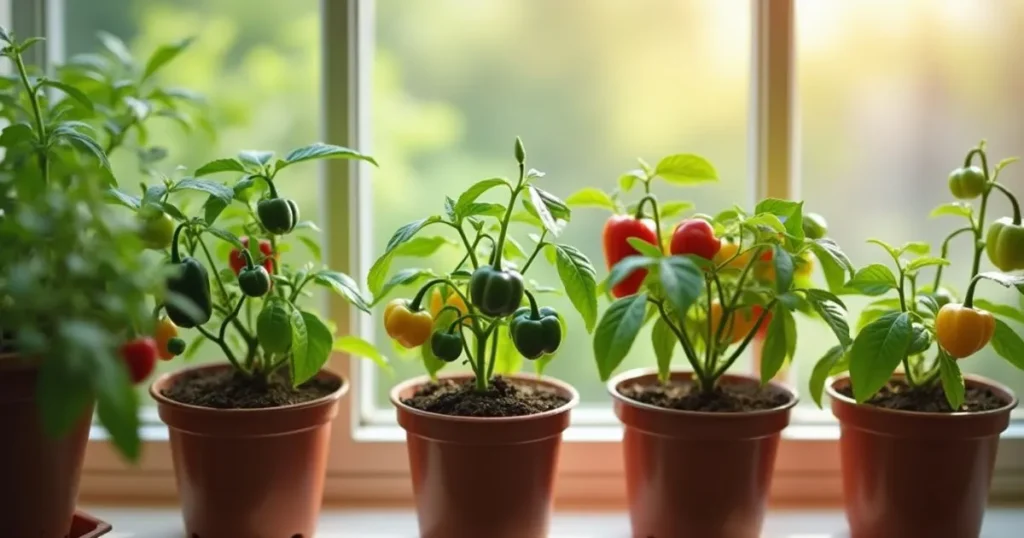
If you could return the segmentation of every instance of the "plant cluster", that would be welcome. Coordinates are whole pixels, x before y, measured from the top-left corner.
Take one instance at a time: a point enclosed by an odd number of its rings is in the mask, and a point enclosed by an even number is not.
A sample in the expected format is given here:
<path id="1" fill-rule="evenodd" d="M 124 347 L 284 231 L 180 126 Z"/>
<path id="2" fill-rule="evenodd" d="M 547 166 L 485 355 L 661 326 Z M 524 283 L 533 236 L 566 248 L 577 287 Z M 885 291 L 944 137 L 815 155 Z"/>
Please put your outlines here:
<path id="1" fill-rule="evenodd" d="M 830 348 L 814 368 L 810 388 L 815 401 L 819 402 L 827 376 L 849 371 L 854 396 L 858 402 L 868 401 L 890 382 L 895 372 L 902 366 L 902 382 L 911 390 L 941 386 L 951 410 L 960 410 L 964 404 L 965 384 L 958 361 L 971 356 L 990 344 L 997 353 L 1016 367 L 1024 370 L 1024 341 L 1002 320 L 992 315 L 1024 323 L 1024 316 L 1018 308 L 975 297 L 976 286 L 985 279 L 1024 292 L 1024 276 L 1010 273 L 1024 269 L 1024 230 L 1018 198 L 999 180 L 1000 173 L 1017 158 L 1004 159 L 990 169 L 983 142 L 969 151 L 962 166 L 952 171 L 948 181 L 949 191 L 957 201 L 941 205 L 932 211 L 931 217 L 952 216 L 965 219 L 965 225 L 952 231 L 942 242 L 938 257 L 930 255 L 930 244 L 913 241 L 897 248 L 875 238 L 868 241 L 884 249 L 892 259 L 895 272 L 884 264 L 871 264 L 859 269 L 845 286 L 848 292 L 879 298 L 870 303 L 859 317 L 857 337 L 851 343 Z M 952 240 L 960 236 L 972 239 L 966 250 L 971 266 L 962 302 L 944 282 L 944 268 L 950 264 Z M 1005 196 L 1012 208 L 1012 217 L 1002 217 L 990 223 L 985 222 L 991 196 L 997 193 Z M 989 260 L 999 271 L 981 271 L 982 256 L 987 253 Z M 966 200 L 980 200 L 977 212 Z M 931 279 L 922 274 L 925 269 L 935 270 Z"/>

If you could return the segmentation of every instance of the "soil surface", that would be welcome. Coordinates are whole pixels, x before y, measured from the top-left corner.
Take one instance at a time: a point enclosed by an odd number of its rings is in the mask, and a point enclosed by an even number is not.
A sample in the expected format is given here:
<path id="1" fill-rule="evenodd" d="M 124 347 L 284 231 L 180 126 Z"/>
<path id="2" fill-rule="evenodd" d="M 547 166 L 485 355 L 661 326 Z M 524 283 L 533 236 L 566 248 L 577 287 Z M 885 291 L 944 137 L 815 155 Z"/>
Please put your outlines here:
<path id="1" fill-rule="evenodd" d="M 307 402 L 327 396 L 337 390 L 341 384 L 336 380 L 323 380 L 315 378 L 293 389 L 287 379 L 277 376 L 263 381 L 246 377 L 230 369 L 211 372 L 196 371 L 184 374 L 163 391 L 163 395 L 177 402 L 199 406 L 222 409 L 248 409 L 277 407 Z"/>
<path id="2" fill-rule="evenodd" d="M 937 385 L 925 388 L 911 389 L 904 381 L 895 381 L 888 384 L 879 391 L 867 404 L 894 410 L 936 413 L 948 413 L 953 412 L 947 401 L 941 386 Z M 956 411 L 965 412 L 979 412 L 997 409 L 1005 406 L 1010 403 L 986 387 L 975 387 L 967 386 L 964 404 Z M 852 388 L 848 385 L 837 389 L 841 394 L 853 398 Z"/>
<path id="3" fill-rule="evenodd" d="M 688 381 L 673 381 L 668 384 L 647 385 L 635 384 L 622 386 L 618 391 L 624 396 L 639 402 L 669 409 L 690 411 L 723 413 L 744 412 L 773 409 L 783 406 L 790 402 L 790 394 L 771 387 L 763 387 L 757 384 L 722 384 L 709 394 L 695 389 L 697 385 Z"/>
<path id="4" fill-rule="evenodd" d="M 549 388 L 510 381 L 497 376 L 487 392 L 478 392 L 472 379 L 466 381 L 442 380 L 422 386 L 411 398 L 404 399 L 403 403 L 420 410 L 453 416 L 496 417 L 522 416 L 540 413 L 558 408 L 570 401 Z"/>

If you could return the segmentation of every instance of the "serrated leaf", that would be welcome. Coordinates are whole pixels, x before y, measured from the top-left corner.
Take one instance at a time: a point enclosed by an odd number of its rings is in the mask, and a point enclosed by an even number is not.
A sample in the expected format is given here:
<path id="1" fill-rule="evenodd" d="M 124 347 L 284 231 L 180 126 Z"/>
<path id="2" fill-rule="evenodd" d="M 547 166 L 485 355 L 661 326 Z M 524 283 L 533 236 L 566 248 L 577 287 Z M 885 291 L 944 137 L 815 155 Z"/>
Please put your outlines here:
<path id="1" fill-rule="evenodd" d="M 659 317 L 655 322 L 651 332 L 652 344 L 656 357 L 659 381 L 667 382 L 670 376 L 671 368 L 671 362 L 678 340 L 668 323 L 664 318 Z"/>
<path id="2" fill-rule="evenodd" d="M 172 187 L 171 192 L 177 192 L 183 190 L 192 190 L 206 193 L 220 200 L 226 204 L 230 203 L 234 197 L 234 189 L 223 184 L 208 180 L 189 178 L 180 181 Z"/>
<path id="3" fill-rule="evenodd" d="M 195 171 L 194 176 L 199 177 L 211 174 L 225 172 L 245 172 L 246 169 L 242 163 L 235 159 L 218 159 L 209 162 L 200 167 Z"/>
<path id="4" fill-rule="evenodd" d="M 360 310 L 366 313 L 370 313 L 369 305 L 360 292 L 358 284 L 349 276 L 341 272 L 326 270 L 321 270 L 314 275 L 314 282 L 330 289 L 347 300 L 351 304 L 355 306 Z"/>
<path id="5" fill-rule="evenodd" d="M 840 360 L 845 354 L 844 349 L 840 344 L 829 349 L 818 361 L 815 365 L 812 372 L 809 383 L 809 389 L 813 400 L 818 407 L 822 407 L 821 401 L 824 390 L 824 386 L 833 369 Z"/>
<path id="6" fill-rule="evenodd" d="M 906 312 L 893 312 L 885 314 L 862 329 L 853 342 L 850 359 L 850 374 L 854 394 L 858 402 L 864 402 L 880 390 L 888 381 L 905 356 L 911 342 L 912 332 L 909 316 Z"/>
<path id="7" fill-rule="evenodd" d="M 598 324 L 594 335 L 593 348 L 601 380 L 606 382 L 628 353 L 644 322 L 647 305 L 647 296 L 645 292 L 618 299 L 610 305 Z"/>
<path id="8" fill-rule="evenodd" d="M 353 159 L 365 161 L 377 166 L 375 159 L 351 149 L 339 146 L 321 143 L 318 142 L 304 147 L 298 148 L 289 153 L 284 159 L 277 162 L 276 169 L 279 171 L 287 166 L 301 162 L 317 159 Z"/>
<path id="9" fill-rule="evenodd" d="M 581 251 L 570 245 L 559 245 L 555 246 L 556 254 L 556 268 L 564 288 L 570 300 L 583 319 L 585 327 L 588 333 L 592 332 L 597 319 L 598 312 L 596 286 L 596 271 L 593 265 Z"/>
<path id="10" fill-rule="evenodd" d="M 991 340 L 991 344 L 996 353 L 1018 369 L 1024 371 L 1024 340 L 1008 325 L 998 317 L 995 321 L 995 329 Z"/>
<path id="11" fill-rule="evenodd" d="M 857 290 L 866 295 L 873 296 L 881 295 L 893 289 L 897 289 L 898 287 L 895 277 L 889 268 L 880 264 L 871 264 L 858 270 L 850 281 L 846 283 L 846 286 Z"/>
<path id="12" fill-rule="evenodd" d="M 594 207 L 608 209 L 612 211 L 616 211 L 616 203 L 609 194 L 599 189 L 591 187 L 587 187 L 572 194 L 565 199 L 565 203 L 570 206 L 581 207 Z"/>
<path id="13" fill-rule="evenodd" d="M 952 409 L 956 411 L 960 409 L 965 399 L 965 387 L 964 380 L 957 361 L 944 352 L 940 352 L 938 359 L 939 363 L 940 377 L 942 385 L 947 401 Z"/>
<path id="14" fill-rule="evenodd" d="M 673 184 L 688 185 L 718 181 L 718 175 L 712 164 L 703 157 L 692 154 L 676 154 L 661 159 L 655 169 L 655 174 Z"/>

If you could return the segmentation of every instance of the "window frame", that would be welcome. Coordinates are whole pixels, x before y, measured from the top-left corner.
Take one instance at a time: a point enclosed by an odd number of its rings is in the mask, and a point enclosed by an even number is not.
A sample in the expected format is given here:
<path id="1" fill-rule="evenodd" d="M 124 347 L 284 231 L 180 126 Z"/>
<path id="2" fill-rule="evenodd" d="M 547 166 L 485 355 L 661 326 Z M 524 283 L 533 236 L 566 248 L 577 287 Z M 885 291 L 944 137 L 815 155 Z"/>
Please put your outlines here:
<path id="1" fill-rule="evenodd" d="M 756 200 L 764 197 L 795 198 L 799 191 L 799 119 L 797 113 L 795 42 L 795 0 L 750 0 L 752 20 L 749 149 L 751 160 L 750 180 Z M 347 376 L 352 384 L 333 425 L 324 496 L 327 502 L 358 504 L 410 504 L 412 493 L 403 431 L 390 419 L 391 413 L 366 416 L 361 411 L 367 384 L 363 382 L 373 365 L 335 352 L 328 367 Z M 327 142 L 352 147 L 372 154 L 368 116 L 373 52 L 374 0 L 325 0 L 321 2 L 323 59 L 322 70 L 323 139 Z M 555 495 L 559 507 L 622 507 L 625 503 L 621 430 L 608 410 L 582 409 L 575 411 L 561 451 Z M 843 500 L 837 441 L 840 429 L 827 411 L 796 409 L 791 424 L 783 433 L 772 482 L 771 501 L 783 505 L 837 505 Z M 93 426 L 82 475 L 80 496 L 90 501 L 167 501 L 177 497 L 166 427 L 159 420 L 153 407 L 143 411 L 145 449 L 138 465 L 127 465 L 108 442 L 101 427 Z M 320 164 L 321 209 L 345 207 L 347 211 L 323 211 L 327 265 L 363 279 L 372 261 L 369 164 L 349 161 L 328 161 Z M 47 47 L 40 47 L 33 61 L 60 60 L 63 52 L 63 0 L 0 0 L 0 17 L 20 35 L 47 36 Z M 1024 420 L 1015 419 L 1001 440 L 991 492 L 993 502 L 1024 496 Z M 327 313 L 344 333 L 371 335 L 375 320 L 359 313 L 339 297 L 327 298 Z M 333 230 L 360 230 L 356 233 L 329 233 Z"/>

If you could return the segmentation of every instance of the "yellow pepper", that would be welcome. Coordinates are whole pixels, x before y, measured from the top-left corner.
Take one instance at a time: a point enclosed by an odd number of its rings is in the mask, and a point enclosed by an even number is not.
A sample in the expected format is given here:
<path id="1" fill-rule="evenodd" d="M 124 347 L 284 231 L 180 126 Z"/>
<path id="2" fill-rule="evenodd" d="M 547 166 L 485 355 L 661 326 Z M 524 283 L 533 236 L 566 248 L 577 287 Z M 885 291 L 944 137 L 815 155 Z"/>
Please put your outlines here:
<path id="1" fill-rule="evenodd" d="M 741 308 L 733 312 L 730 319 L 726 321 L 727 325 L 723 331 L 723 337 L 729 343 L 736 343 L 741 341 L 753 330 L 761 311 L 761 306 L 759 306 Z M 723 309 L 721 305 L 717 300 L 711 303 L 710 314 L 712 329 L 712 337 L 717 333 L 719 324 L 722 322 L 723 313 Z M 767 326 L 767 319 L 762 324 L 761 331 Z"/>
<path id="2" fill-rule="evenodd" d="M 798 277 L 809 277 L 812 273 L 814 269 L 814 259 L 805 253 L 803 253 L 795 259 L 795 275 Z"/>
<path id="3" fill-rule="evenodd" d="M 742 270 L 748 264 L 751 254 L 749 250 L 741 253 L 737 256 L 739 249 L 739 244 L 723 239 L 718 253 L 714 256 L 713 261 L 717 266 L 729 261 L 726 267 Z"/>
<path id="4" fill-rule="evenodd" d="M 459 312 L 459 316 L 464 315 L 469 311 L 461 296 L 457 293 L 453 292 L 448 296 L 447 300 L 444 299 L 440 290 L 436 287 L 431 291 L 430 304 L 429 310 L 432 318 L 436 319 L 444 306 L 450 306 L 456 308 Z M 466 323 L 468 319 L 463 322 Z"/>
<path id="5" fill-rule="evenodd" d="M 166 317 L 161 317 L 156 324 L 153 336 L 155 341 L 159 357 L 163 360 L 170 360 L 177 355 L 169 350 L 168 344 L 171 339 L 177 337 L 178 333 L 177 326 Z"/>
<path id="6" fill-rule="evenodd" d="M 414 311 L 410 309 L 410 303 L 408 299 L 393 299 L 386 307 L 384 313 L 384 323 L 387 334 L 404 347 L 409 348 L 419 347 L 430 339 L 433 327 L 433 318 L 428 310 L 420 310 Z"/>
<path id="7" fill-rule="evenodd" d="M 965 358 L 984 348 L 992 338 L 995 328 L 995 320 L 991 313 L 977 308 L 966 307 L 962 304 L 952 303 L 943 306 L 939 311 L 935 320 L 936 337 L 941 346 L 953 357 L 957 359 Z"/>

